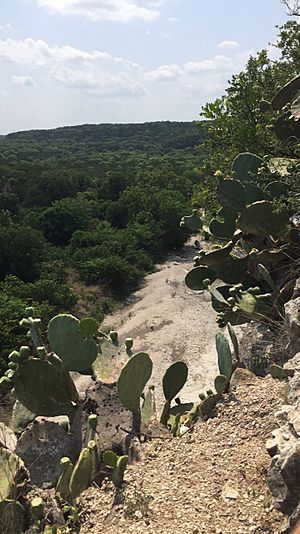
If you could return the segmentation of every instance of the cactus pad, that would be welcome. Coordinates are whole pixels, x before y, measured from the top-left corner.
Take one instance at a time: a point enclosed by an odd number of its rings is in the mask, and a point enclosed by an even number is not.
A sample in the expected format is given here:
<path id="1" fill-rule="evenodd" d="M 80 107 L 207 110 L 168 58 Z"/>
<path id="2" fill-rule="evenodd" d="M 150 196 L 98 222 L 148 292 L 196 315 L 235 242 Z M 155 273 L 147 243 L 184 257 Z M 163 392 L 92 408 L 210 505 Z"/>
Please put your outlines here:
<path id="1" fill-rule="evenodd" d="M 72 410 L 72 404 L 69 397 L 68 388 L 64 375 L 60 372 L 46 360 L 32 358 L 22 362 L 19 366 L 15 376 L 15 396 L 23 405 L 29 411 L 37 415 L 49 416 L 66 415 Z"/>
<path id="2" fill-rule="evenodd" d="M 216 347 L 218 355 L 218 364 L 219 370 L 221 375 L 223 375 L 229 379 L 230 379 L 232 372 L 232 355 L 230 349 L 229 344 L 227 339 L 223 333 L 217 333 L 216 336 Z"/>
<path id="3" fill-rule="evenodd" d="M 178 361 L 171 365 L 167 370 L 164 375 L 163 380 L 163 389 L 166 400 L 170 401 L 177 396 L 179 392 L 185 384 L 187 380 L 188 374 L 188 368 L 186 364 L 182 361 Z"/>
<path id="4" fill-rule="evenodd" d="M 134 354 L 127 362 L 121 372 L 118 382 L 118 392 L 119 398 L 125 408 L 135 414 L 140 413 L 140 399 L 144 389 L 152 373 L 153 364 L 151 359 L 147 353 L 139 352 L 141 353 Z"/>
<path id="5" fill-rule="evenodd" d="M 180 226 L 183 227 L 187 227 L 190 231 L 194 232 L 200 230 L 202 227 L 203 223 L 198 213 L 198 210 L 194 209 L 192 215 L 188 216 L 184 216 L 181 220 Z"/>
<path id="6" fill-rule="evenodd" d="M 226 179 L 219 182 L 217 189 L 217 194 L 219 202 L 222 206 L 231 210 L 241 211 L 244 207 L 246 203 L 246 197 L 245 188 L 239 180 L 230 180 Z"/>
<path id="7" fill-rule="evenodd" d="M 95 341 L 90 337 L 86 337 L 88 332 L 90 335 L 94 327 L 90 320 L 87 324 L 87 319 L 80 321 L 71 315 L 61 314 L 55 317 L 49 322 L 48 329 L 48 338 L 52 349 L 61 359 L 65 370 L 71 370 L 79 372 L 89 369 L 97 356 L 98 350 Z"/>
<path id="8" fill-rule="evenodd" d="M 208 268 L 204 266 L 200 266 L 192 269 L 188 272 L 185 278 L 185 282 L 188 288 L 194 290 L 202 290 L 206 288 L 203 284 L 204 280 L 209 279 L 212 281 L 216 280 L 216 274 L 213 270 Z"/>
<path id="9" fill-rule="evenodd" d="M 247 234 L 252 234 L 260 236 L 266 236 L 270 235 L 275 236 L 279 236 L 285 233 L 288 222 L 288 216 L 284 213 L 275 213 L 273 203 L 269 201 L 258 201 L 246 207 L 241 214 L 237 222 L 237 227 Z"/>
<path id="10" fill-rule="evenodd" d="M 242 153 L 237 156 L 233 161 L 232 170 L 237 178 L 243 182 L 253 178 L 254 175 L 256 175 L 259 168 L 264 162 L 261 158 L 254 154 L 245 152 L 247 153 Z"/>

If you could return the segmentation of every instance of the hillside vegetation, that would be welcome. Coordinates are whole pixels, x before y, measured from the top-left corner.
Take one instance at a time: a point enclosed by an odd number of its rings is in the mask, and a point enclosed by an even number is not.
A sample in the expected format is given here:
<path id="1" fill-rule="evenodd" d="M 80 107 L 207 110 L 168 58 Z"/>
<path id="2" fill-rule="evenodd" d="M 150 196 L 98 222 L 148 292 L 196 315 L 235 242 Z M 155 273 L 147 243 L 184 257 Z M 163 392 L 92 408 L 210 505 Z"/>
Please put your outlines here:
<path id="1" fill-rule="evenodd" d="M 21 332 L 16 325 L 27 304 L 36 306 L 45 324 L 56 312 L 76 310 L 77 294 L 83 284 L 98 286 L 98 290 L 81 294 L 81 302 L 97 320 L 102 320 L 105 313 L 113 308 L 115 302 L 137 287 L 144 274 L 152 270 L 155 262 L 162 259 L 167 251 L 184 244 L 187 233 L 179 229 L 179 220 L 189 208 L 194 185 L 198 180 L 197 169 L 203 159 L 198 145 L 206 138 L 206 124 L 159 122 L 158 123 L 85 125 L 47 130 L 14 133 L 0 138 L 0 319 L 3 326 L 0 335 L 0 368 L 4 369 L 8 353 L 21 339 Z"/>

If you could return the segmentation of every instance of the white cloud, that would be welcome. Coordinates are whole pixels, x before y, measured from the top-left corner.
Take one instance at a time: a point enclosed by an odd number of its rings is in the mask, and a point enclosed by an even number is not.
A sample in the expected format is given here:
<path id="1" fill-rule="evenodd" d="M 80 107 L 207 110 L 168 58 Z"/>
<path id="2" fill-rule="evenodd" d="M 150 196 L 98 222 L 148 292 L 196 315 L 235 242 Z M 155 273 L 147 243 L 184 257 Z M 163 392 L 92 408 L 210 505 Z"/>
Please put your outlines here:
<path id="1" fill-rule="evenodd" d="M 5 98 L 9 96 L 9 93 L 5 90 L 1 90 L 0 88 L 0 98 Z"/>
<path id="2" fill-rule="evenodd" d="M 10 39 L 0 42 L 0 60 L 21 65 L 23 70 L 26 65 L 29 72 L 25 75 L 11 75 L 11 81 L 16 85 L 30 86 L 35 84 L 34 78 L 30 74 L 32 69 L 41 71 L 41 79 L 46 79 L 58 82 L 70 88 L 88 91 L 101 96 L 142 96 L 146 91 L 144 86 L 142 70 L 140 65 L 129 60 L 113 56 L 107 53 L 96 50 L 89 52 L 67 46 L 50 46 L 44 41 L 28 38 L 22 41 Z"/>
<path id="3" fill-rule="evenodd" d="M 50 72 L 51 78 L 69 87 L 86 90 L 91 94 L 104 97 L 140 96 L 144 95 L 146 91 L 142 83 L 135 79 L 129 74 L 125 72 L 120 72 L 115 74 L 111 74 L 107 72 L 99 72 L 87 70 L 64 68 L 54 71 L 56 70 Z"/>
<path id="4" fill-rule="evenodd" d="M 170 23 L 174 23 L 178 22 L 178 19 L 174 17 L 170 17 L 166 20 Z"/>
<path id="5" fill-rule="evenodd" d="M 164 4 L 165 0 L 76 0 L 36 0 L 37 6 L 45 9 L 52 13 L 57 13 L 63 15 L 77 15 L 85 17 L 93 22 L 97 21 L 106 20 L 126 23 L 135 20 L 153 21 L 159 17 L 159 12 L 157 8 Z"/>
<path id="6" fill-rule="evenodd" d="M 24 86 L 28 87 L 36 85 L 35 82 L 35 81 L 31 76 L 23 75 L 25 76 L 12 75 L 11 78 L 12 83 L 16 85 Z"/>
<path id="7" fill-rule="evenodd" d="M 78 62 L 86 62 L 111 61 L 132 65 L 137 67 L 137 64 L 117 57 L 114 57 L 107 53 L 96 50 L 91 52 L 88 52 L 68 46 L 49 46 L 45 41 L 28 38 L 21 40 L 7 39 L 0 42 L 0 57 L 6 61 L 16 63 L 28 64 L 42 66 L 51 63 L 62 63 L 67 61 Z"/>
<path id="8" fill-rule="evenodd" d="M 235 41 L 231 40 L 225 40 L 217 44 L 217 47 L 223 49 L 235 49 L 239 48 L 239 43 Z"/>
<path id="9" fill-rule="evenodd" d="M 4 25 L 0 25 L 0 31 L 8 30 L 11 31 L 12 29 L 12 24 L 8 23 Z"/>

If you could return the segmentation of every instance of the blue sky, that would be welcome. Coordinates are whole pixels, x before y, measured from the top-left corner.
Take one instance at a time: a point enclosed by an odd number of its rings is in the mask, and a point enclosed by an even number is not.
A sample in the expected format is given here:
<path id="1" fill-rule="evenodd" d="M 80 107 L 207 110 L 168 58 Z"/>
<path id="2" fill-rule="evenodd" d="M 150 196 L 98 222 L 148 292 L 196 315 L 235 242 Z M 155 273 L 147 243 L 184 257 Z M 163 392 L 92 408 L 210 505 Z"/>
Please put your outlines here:
<path id="1" fill-rule="evenodd" d="M 275 26 L 283 24 L 287 19 L 283 5 L 277 0 L 59 0 L 1 0 L 0 17 L 0 133 L 36 128 L 50 128 L 65 125 L 107 122 L 141 122 L 157 120 L 193 120 L 198 118 L 201 106 L 222 94 L 230 77 L 243 68 L 249 56 L 275 40 L 277 32 Z M 271 48 L 271 54 L 275 57 L 275 51 Z"/>

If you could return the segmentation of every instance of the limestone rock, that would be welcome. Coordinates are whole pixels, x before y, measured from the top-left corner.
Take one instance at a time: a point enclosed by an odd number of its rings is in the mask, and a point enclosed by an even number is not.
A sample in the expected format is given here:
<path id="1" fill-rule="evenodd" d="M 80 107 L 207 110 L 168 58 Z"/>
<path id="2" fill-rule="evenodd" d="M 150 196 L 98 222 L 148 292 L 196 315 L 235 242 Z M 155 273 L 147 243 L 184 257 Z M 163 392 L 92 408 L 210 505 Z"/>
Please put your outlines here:
<path id="1" fill-rule="evenodd" d="M 267 440 L 266 445 L 267 450 L 271 457 L 279 454 L 286 450 L 292 443 L 297 443 L 297 438 L 294 434 L 290 428 L 288 424 L 284 425 L 284 426 L 274 430 L 272 433 L 272 437 Z"/>
<path id="2" fill-rule="evenodd" d="M 0 447 L 3 447 L 13 451 L 15 450 L 17 442 L 17 438 L 14 432 L 8 427 L 1 422 L 0 423 Z"/>
<path id="3" fill-rule="evenodd" d="M 296 355 L 283 365 L 284 369 L 296 372 L 296 371 L 300 372 L 300 353 L 299 351 Z"/>
<path id="4" fill-rule="evenodd" d="M 230 386 L 237 386 L 245 382 L 252 382 L 256 380 L 258 380 L 257 379 L 256 375 L 247 369 L 241 368 L 237 368 L 232 375 L 230 381 Z"/>
<path id="5" fill-rule="evenodd" d="M 293 405 L 297 405 L 300 401 L 300 372 L 298 371 L 296 372 L 295 372 L 293 377 L 289 379 L 289 384 L 288 389 L 289 387 L 287 398 L 289 404 Z"/>
<path id="6" fill-rule="evenodd" d="M 285 315 L 290 332 L 292 337 L 296 337 L 300 338 L 300 296 L 296 298 L 291 300 L 285 304 L 284 309 L 285 307 Z"/>
<path id="7" fill-rule="evenodd" d="M 57 422 L 49 420 L 49 419 L 35 420 L 28 426 L 19 439 L 17 443 L 16 452 L 22 459 L 30 474 L 31 483 L 37 486 L 47 488 L 55 486 L 60 474 L 60 459 L 64 456 L 69 456 L 73 462 L 78 455 L 82 445 L 78 441 L 78 437 L 68 433 Z"/>
<path id="8" fill-rule="evenodd" d="M 300 278 L 298 278 L 295 283 L 294 288 L 293 294 L 292 298 L 295 299 L 299 297 L 300 297 Z"/>
<path id="9" fill-rule="evenodd" d="M 276 505 L 284 514 L 291 515 L 298 504 L 300 500 L 300 487 L 299 483 L 300 471 L 300 444 L 298 441 L 292 444 L 278 455 L 274 456 L 271 463 L 271 467 L 267 475 L 270 492 L 271 492 L 275 501 Z"/>

